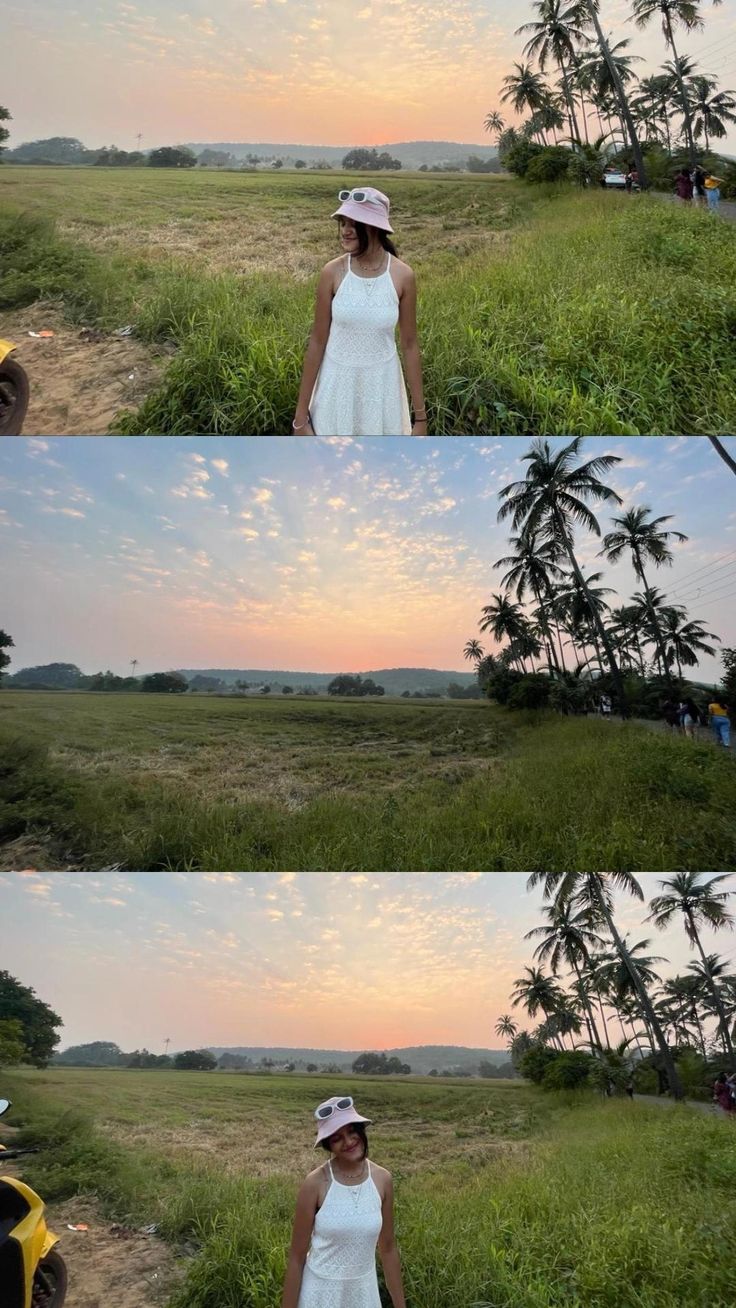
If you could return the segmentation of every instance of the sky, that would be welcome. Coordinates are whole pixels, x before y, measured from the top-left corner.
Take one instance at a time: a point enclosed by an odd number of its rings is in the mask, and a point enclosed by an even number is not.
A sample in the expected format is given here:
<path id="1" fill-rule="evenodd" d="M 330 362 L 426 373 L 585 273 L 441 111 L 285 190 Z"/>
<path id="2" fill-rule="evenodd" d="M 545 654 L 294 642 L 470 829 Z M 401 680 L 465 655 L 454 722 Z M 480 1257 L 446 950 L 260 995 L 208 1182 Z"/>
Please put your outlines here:
<path id="1" fill-rule="evenodd" d="M 524 477 L 529 438 L 185 438 L 63 437 L 56 439 L 8 438 L 0 442 L 0 528 L 4 566 L 0 586 L 0 625 L 14 640 L 9 671 L 55 661 L 127 675 L 135 657 L 138 675 L 170 668 L 253 668 L 309 672 L 359 672 L 399 666 L 462 670 L 464 642 L 478 636 L 490 652 L 494 641 L 478 632 L 481 608 L 500 590 L 503 572 L 492 565 L 508 553 L 509 525 L 497 522 L 499 488 Z M 731 648 L 736 642 L 736 482 L 705 437 L 587 439 L 581 458 L 609 452 L 623 459 L 606 479 L 627 507 L 646 505 L 689 539 L 673 546 L 674 563 L 649 578 Z M 627 559 L 612 567 L 597 557 L 600 540 L 578 531 L 575 550 L 586 573 L 602 569 L 614 608 L 640 590 Z M 720 679 L 720 660 L 704 656 L 699 671 L 705 681 Z M 596 510 L 604 534 L 616 508 Z M 727 447 L 736 454 L 736 438 L 727 438 Z"/>
<path id="2" fill-rule="evenodd" d="M 357 0 L 353 6 L 342 0 L 221 0 L 215 8 L 201 0 L 7 0 L 3 7 L 3 46 L 13 55 L 3 63 L 2 96 L 13 117 L 10 145 L 54 135 L 76 136 L 90 147 L 113 143 L 124 149 L 136 148 L 138 132 L 144 148 L 185 141 L 236 141 L 346 145 L 374 145 L 419 138 L 482 144 L 484 115 L 499 105 L 503 78 L 521 56 L 526 38 L 513 32 L 535 14 L 530 0 Z M 694 57 L 701 72 L 717 75 L 722 88 L 736 87 L 736 0 L 726 0 L 717 8 L 703 0 L 704 31 L 680 36 L 678 51 Z M 630 36 L 644 76 L 656 71 L 668 56 L 657 20 L 642 32 L 634 28 L 626 0 L 600 0 L 601 22 L 616 41 Z M 722 148 L 736 150 L 736 134 L 732 131 Z"/>
<path id="3" fill-rule="evenodd" d="M 533 1027 L 522 1010 L 509 1006 L 513 982 L 531 962 L 535 941 L 523 941 L 524 933 L 541 923 L 542 890 L 526 891 L 526 874 L 126 873 L 0 873 L 3 908 L 3 968 L 30 987 L 64 1019 L 61 1046 L 110 1039 L 126 1050 L 143 1047 L 162 1053 L 167 1036 L 173 1049 L 209 1046 L 273 1046 L 360 1049 L 435 1043 L 500 1048 L 494 1028 L 501 1013 L 515 1013 L 522 1027 Z M 620 893 L 615 897 L 617 925 L 634 942 L 651 938 L 650 953 L 668 960 L 656 969 L 665 977 L 684 971 L 694 956 L 679 925 L 660 933 L 644 921 L 648 906 Z M 705 931 L 702 938 L 706 952 L 733 958 L 732 937 Z M 647 902 L 660 891 L 660 877 L 648 873 L 638 877 Z M 736 877 L 730 876 L 721 887 L 736 892 Z"/>

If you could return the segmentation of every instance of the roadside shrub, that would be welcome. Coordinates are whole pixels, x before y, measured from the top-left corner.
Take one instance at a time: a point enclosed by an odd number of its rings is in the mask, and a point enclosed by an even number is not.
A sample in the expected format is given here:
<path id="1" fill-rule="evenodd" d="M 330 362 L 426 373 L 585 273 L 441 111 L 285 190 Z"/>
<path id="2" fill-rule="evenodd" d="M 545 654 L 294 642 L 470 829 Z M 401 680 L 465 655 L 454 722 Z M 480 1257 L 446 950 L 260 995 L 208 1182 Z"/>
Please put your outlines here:
<path id="1" fill-rule="evenodd" d="M 544 1044 L 537 1042 L 522 1054 L 518 1061 L 517 1069 L 521 1076 L 537 1084 L 541 1084 L 547 1069 L 559 1056 L 556 1052 Z"/>
<path id="2" fill-rule="evenodd" d="M 543 149 L 529 160 L 525 175 L 527 181 L 533 183 L 558 182 L 568 177 L 568 168 L 573 154 L 568 148 L 560 146 L 543 147 Z"/>
<path id="3" fill-rule="evenodd" d="M 510 709 L 537 709 L 546 707 L 549 703 L 552 681 L 550 677 L 541 673 L 537 673 L 529 675 L 525 675 L 511 688 L 507 703 Z"/>
<path id="4" fill-rule="evenodd" d="M 62 239 L 56 234 L 54 222 L 43 217 L 21 212 L 1 212 L 0 217 L 0 309 L 22 308 L 36 300 L 63 297 L 75 292 L 88 279 L 91 257 L 82 247 Z"/>
<path id="5" fill-rule="evenodd" d="M 555 1055 L 553 1061 L 549 1061 L 544 1069 L 541 1082 L 543 1088 L 549 1090 L 577 1090 L 589 1084 L 589 1078 L 595 1062 L 593 1056 L 583 1051 L 567 1051 Z"/>

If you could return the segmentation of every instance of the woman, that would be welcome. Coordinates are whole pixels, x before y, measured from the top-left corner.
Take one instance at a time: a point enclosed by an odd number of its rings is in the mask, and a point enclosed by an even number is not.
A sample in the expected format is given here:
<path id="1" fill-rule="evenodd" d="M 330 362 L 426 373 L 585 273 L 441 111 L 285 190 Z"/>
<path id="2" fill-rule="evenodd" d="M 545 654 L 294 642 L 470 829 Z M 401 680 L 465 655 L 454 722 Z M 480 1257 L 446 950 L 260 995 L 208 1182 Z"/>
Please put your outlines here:
<path id="1" fill-rule="evenodd" d="M 736 1107 L 734 1103 L 730 1086 L 725 1072 L 720 1072 L 713 1087 L 713 1096 L 714 1102 L 718 1103 L 724 1112 L 732 1112 Z"/>
<path id="2" fill-rule="evenodd" d="M 712 173 L 708 172 L 705 177 L 704 186 L 708 209 L 712 212 L 717 212 L 719 207 L 721 195 L 720 190 L 720 186 L 723 179 L 716 178 Z"/>
<path id="3" fill-rule="evenodd" d="M 730 748 L 730 721 L 728 709 L 716 696 L 708 706 L 709 720 L 710 726 L 717 744 L 725 748 Z"/>
<path id="4" fill-rule="evenodd" d="M 424 404 L 421 361 L 416 330 L 416 285 L 412 269 L 398 258 L 390 236 L 389 199 L 375 188 L 366 186 L 338 192 L 341 205 L 332 216 L 337 218 L 343 254 L 323 267 L 318 284 L 314 322 L 305 358 L 293 429 L 297 435 L 427 435 L 427 414 Z M 395 339 L 397 322 L 414 412 L 412 420 Z"/>
<path id="5" fill-rule="evenodd" d="M 686 698 L 681 705 L 681 721 L 684 733 L 689 739 L 694 739 L 700 718 L 700 714 L 697 706 L 692 698 Z"/>
<path id="6" fill-rule="evenodd" d="M 689 172 L 687 168 L 683 167 L 676 176 L 675 181 L 675 187 L 676 193 L 680 200 L 688 203 L 692 200 L 693 192 L 693 183 Z"/>
<path id="7" fill-rule="evenodd" d="M 319 1143 L 330 1157 L 308 1175 L 298 1193 L 295 1218 L 281 1308 L 381 1308 L 377 1279 L 375 1255 L 377 1245 L 393 1308 L 405 1308 L 400 1263 L 393 1229 L 393 1187 L 390 1172 L 368 1161 L 368 1145 L 365 1127 L 371 1120 L 358 1114 L 349 1095 L 326 1100 L 314 1111 L 318 1126 L 315 1148 Z"/>

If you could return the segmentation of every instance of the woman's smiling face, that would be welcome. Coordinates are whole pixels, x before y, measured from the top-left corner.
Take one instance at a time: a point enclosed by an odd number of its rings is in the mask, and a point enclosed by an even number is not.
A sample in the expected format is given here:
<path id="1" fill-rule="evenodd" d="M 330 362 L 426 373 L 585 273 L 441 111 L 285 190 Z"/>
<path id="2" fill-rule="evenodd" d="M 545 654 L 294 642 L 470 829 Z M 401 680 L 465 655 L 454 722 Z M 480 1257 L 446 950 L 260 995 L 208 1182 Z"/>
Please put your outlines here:
<path id="1" fill-rule="evenodd" d="M 350 219 L 342 216 L 338 219 L 341 245 L 346 252 L 353 254 L 357 252 L 359 248 L 359 241 L 354 222 Z"/>
<path id="2" fill-rule="evenodd" d="M 329 1137 L 328 1143 L 332 1154 L 339 1161 L 343 1161 L 347 1164 L 359 1161 L 363 1156 L 363 1142 L 359 1133 L 352 1124 L 348 1124 Z"/>

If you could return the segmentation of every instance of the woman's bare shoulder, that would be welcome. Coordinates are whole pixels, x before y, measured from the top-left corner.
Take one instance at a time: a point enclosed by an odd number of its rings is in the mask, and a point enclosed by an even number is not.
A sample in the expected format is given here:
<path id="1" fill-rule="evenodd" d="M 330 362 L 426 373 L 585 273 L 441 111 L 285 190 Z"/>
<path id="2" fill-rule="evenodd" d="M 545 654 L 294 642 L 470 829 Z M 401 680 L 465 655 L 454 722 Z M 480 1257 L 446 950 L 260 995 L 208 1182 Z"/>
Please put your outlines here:
<path id="1" fill-rule="evenodd" d="M 382 1180 L 383 1181 L 390 1182 L 392 1179 L 391 1173 L 385 1168 L 372 1161 L 371 1162 L 371 1170 L 374 1176 Z"/>
<path id="2" fill-rule="evenodd" d="M 324 1182 L 327 1167 L 326 1162 L 318 1166 L 308 1173 L 302 1184 L 302 1189 L 306 1191 L 319 1191 Z"/>
<path id="3" fill-rule="evenodd" d="M 393 256 L 392 260 L 392 264 L 402 275 L 413 279 L 414 275 L 413 270 L 409 264 L 398 256 Z"/>

